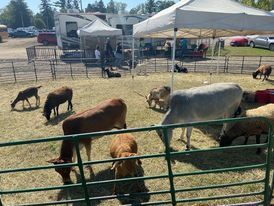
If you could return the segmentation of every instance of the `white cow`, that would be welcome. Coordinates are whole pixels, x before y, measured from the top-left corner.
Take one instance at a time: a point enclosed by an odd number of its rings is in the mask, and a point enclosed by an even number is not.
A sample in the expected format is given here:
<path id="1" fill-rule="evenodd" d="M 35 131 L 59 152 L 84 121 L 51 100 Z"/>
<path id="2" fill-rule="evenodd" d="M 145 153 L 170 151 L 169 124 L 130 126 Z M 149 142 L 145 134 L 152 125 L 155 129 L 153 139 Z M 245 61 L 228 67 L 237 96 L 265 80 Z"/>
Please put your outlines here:
<path id="1" fill-rule="evenodd" d="M 233 117 L 239 106 L 241 102 L 243 92 L 239 85 L 232 83 L 216 83 L 214 84 L 182 90 L 176 91 L 171 95 L 169 109 L 162 120 L 161 125 L 165 125 L 179 123 L 187 123 L 191 122 L 200 121 L 214 120 L 220 118 L 226 118 Z M 186 149 L 190 149 L 190 140 L 191 134 L 193 127 L 187 127 L 187 142 Z M 168 131 L 168 142 L 169 146 L 172 138 L 172 131 L 170 128 Z M 164 142 L 162 131 L 157 131 L 158 134 L 163 142 Z M 182 128 L 182 133 L 180 137 L 182 141 L 184 134 L 184 128 Z M 225 123 L 222 131 L 224 131 L 226 127 Z"/>

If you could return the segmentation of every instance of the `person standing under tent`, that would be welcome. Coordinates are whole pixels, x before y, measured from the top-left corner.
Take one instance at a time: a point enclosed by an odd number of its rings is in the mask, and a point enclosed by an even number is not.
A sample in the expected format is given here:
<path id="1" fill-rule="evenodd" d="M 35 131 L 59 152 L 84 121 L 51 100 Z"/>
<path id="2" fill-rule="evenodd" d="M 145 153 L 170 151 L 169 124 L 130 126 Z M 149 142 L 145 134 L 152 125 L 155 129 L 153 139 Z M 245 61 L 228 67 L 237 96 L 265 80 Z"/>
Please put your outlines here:
<path id="1" fill-rule="evenodd" d="M 96 63 L 99 67 L 100 64 L 102 71 L 102 77 L 104 77 L 105 70 L 103 62 L 101 56 L 100 48 L 97 44 L 96 49 L 94 53 L 96 61 Z"/>
<path id="2" fill-rule="evenodd" d="M 101 56 L 100 49 L 99 51 L 99 47 L 97 44 L 96 48 L 95 53 L 96 62 L 100 62 Z"/>
<path id="3" fill-rule="evenodd" d="M 118 42 L 116 47 L 115 58 L 115 65 L 117 69 L 121 69 L 122 67 L 121 65 L 123 57 L 122 51 L 122 47 L 120 42 Z"/>
<path id="4" fill-rule="evenodd" d="M 105 54 L 105 66 L 111 67 L 109 68 L 112 69 L 112 62 L 113 56 L 114 56 L 112 47 L 110 43 L 110 39 L 108 37 L 105 44 L 104 52 Z"/>

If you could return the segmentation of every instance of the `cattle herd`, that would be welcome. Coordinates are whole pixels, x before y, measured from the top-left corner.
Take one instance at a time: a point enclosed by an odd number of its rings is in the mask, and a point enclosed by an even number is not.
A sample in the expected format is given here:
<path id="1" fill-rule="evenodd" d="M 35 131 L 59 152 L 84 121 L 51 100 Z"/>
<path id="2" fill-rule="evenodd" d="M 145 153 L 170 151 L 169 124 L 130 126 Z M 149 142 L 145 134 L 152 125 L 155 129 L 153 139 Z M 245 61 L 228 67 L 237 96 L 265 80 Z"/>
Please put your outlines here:
<path id="1" fill-rule="evenodd" d="M 214 120 L 220 118 L 231 118 L 241 116 L 253 117 L 258 116 L 263 116 L 267 118 L 274 124 L 274 104 L 270 104 L 251 110 L 244 111 L 239 110 L 243 97 L 243 92 L 240 86 L 234 83 L 217 83 L 188 89 L 175 91 L 170 96 L 170 87 L 164 86 L 153 88 L 145 98 L 150 108 L 157 105 L 166 112 L 160 125 L 166 125 L 178 123 L 186 123 L 200 121 Z M 105 100 L 92 108 L 82 112 L 74 114 L 64 120 L 62 126 L 64 135 L 87 133 L 110 130 L 114 128 L 119 129 L 126 129 L 127 106 L 124 100 L 119 98 Z M 224 124 L 220 134 L 220 146 L 229 146 L 235 138 L 242 136 L 246 136 L 245 145 L 249 136 L 256 136 L 256 142 L 260 144 L 260 135 L 268 132 L 266 123 L 256 120 L 251 120 L 238 123 L 232 123 Z M 72 102 L 73 92 L 71 88 L 64 86 L 48 94 L 44 105 L 43 114 L 49 121 L 52 109 L 55 115 L 59 114 L 58 108 L 60 104 L 68 102 L 67 110 L 72 110 L 73 107 Z M 117 135 L 111 143 L 110 154 L 111 158 L 120 158 L 136 156 L 138 151 L 137 142 L 131 133 Z M 115 161 L 110 169 L 114 170 L 115 178 L 119 178 L 127 176 L 135 176 L 137 166 L 141 165 L 140 159 L 128 159 L 130 160 Z M 75 149 L 72 140 L 68 139 L 62 141 L 59 157 L 47 161 L 50 163 L 57 164 L 71 163 L 75 161 Z M 16 98 L 10 105 L 13 110 L 17 102 L 22 101 L 27 101 L 30 107 L 32 106 L 27 99 L 33 96 L 36 98 L 36 106 L 40 105 L 40 98 L 37 94 L 40 87 L 32 87 L 20 92 Z M 68 167 L 61 168 L 59 167 L 54 169 L 61 175 L 64 184 L 73 183 L 69 175 L 74 168 Z M 88 160 L 91 161 L 91 138 L 81 138 L 80 145 L 85 147 Z M 271 66 L 266 66 L 253 73 L 254 78 L 261 72 L 266 80 L 271 72 Z M 190 140 L 192 127 L 187 127 L 187 140 L 186 149 L 190 149 Z M 172 129 L 168 129 L 167 136 L 168 144 L 170 144 L 172 137 Z M 165 143 L 162 130 L 156 130 L 163 143 Z M 183 139 L 185 129 L 183 127 L 180 138 Z M 116 193 L 115 185 L 112 192 Z M 93 169 L 89 167 L 91 173 L 93 174 Z M 262 152 L 258 149 L 257 153 Z"/>

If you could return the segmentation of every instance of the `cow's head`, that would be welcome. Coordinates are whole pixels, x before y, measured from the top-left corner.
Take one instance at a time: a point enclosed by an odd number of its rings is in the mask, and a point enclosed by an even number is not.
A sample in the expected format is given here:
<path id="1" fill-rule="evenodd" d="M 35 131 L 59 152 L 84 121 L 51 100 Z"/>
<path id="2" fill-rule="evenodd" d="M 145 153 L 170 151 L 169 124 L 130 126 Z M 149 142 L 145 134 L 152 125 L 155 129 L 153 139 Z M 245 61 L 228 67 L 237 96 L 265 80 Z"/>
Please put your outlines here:
<path id="1" fill-rule="evenodd" d="M 71 184 L 72 182 L 71 178 L 70 177 L 70 173 L 72 169 L 72 167 L 63 167 L 61 168 L 55 168 L 55 171 L 61 175 L 62 179 L 64 184 Z M 52 163 L 55 165 L 68 163 L 72 163 L 72 161 L 70 160 L 65 160 L 58 158 L 54 159 L 52 159 L 47 161 L 47 162 Z"/>
<path id="2" fill-rule="evenodd" d="M 224 130 L 223 134 L 220 135 L 219 139 L 220 143 L 220 147 L 229 146 L 232 144 L 233 139 L 229 138 L 228 134 L 227 136 Z"/>
<path id="3" fill-rule="evenodd" d="M 141 165 L 142 164 L 141 160 L 137 159 L 132 159 L 128 160 L 122 160 L 114 162 L 112 167 L 111 170 L 114 170 L 115 168 L 115 173 L 117 177 L 133 176 L 136 174 L 137 166 Z M 120 155 L 119 158 L 123 158 L 128 157 L 135 156 L 138 154 L 134 153 L 125 152 Z"/>
<path id="4" fill-rule="evenodd" d="M 258 74 L 258 72 L 253 72 L 252 75 L 255 80 Z"/>
<path id="5" fill-rule="evenodd" d="M 11 101 L 11 105 L 10 103 L 11 107 L 11 109 L 12 111 L 15 107 L 15 103 L 16 105 L 15 101 Z"/>
<path id="6" fill-rule="evenodd" d="M 45 116 L 47 120 L 50 120 L 51 110 L 47 108 L 44 108 L 43 115 L 44 116 Z"/>

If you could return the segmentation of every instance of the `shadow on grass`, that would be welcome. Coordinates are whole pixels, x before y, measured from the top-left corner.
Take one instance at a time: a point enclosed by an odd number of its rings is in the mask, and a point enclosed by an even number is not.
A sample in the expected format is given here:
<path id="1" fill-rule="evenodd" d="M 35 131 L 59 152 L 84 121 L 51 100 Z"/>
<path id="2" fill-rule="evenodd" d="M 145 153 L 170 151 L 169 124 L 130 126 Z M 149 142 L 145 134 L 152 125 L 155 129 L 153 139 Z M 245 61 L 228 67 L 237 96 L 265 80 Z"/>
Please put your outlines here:
<path id="1" fill-rule="evenodd" d="M 116 183 L 117 193 L 118 197 L 117 198 L 121 204 L 139 204 L 143 202 L 148 202 L 150 199 L 150 195 L 145 193 L 149 191 L 145 184 L 143 180 L 133 181 L 126 183 Z M 102 184 L 94 186 L 88 186 L 89 197 L 96 197 L 111 196 L 112 194 L 114 184 L 112 183 L 110 184 Z M 76 188 L 66 189 L 61 190 L 57 196 L 57 200 L 72 199 L 79 199 L 84 198 L 84 192 L 81 186 Z M 90 182 L 101 181 L 114 180 L 114 172 L 108 168 L 99 172 L 95 176 L 91 175 L 86 179 L 87 183 Z M 138 167 L 138 176 L 144 176 L 144 171 L 142 167 Z M 74 172 L 77 179 L 77 183 L 81 183 L 81 177 L 78 172 Z M 91 205 L 99 205 L 102 200 L 95 200 L 91 202 Z M 81 203 L 73 203 L 72 206 L 78 206 L 87 205 L 83 202 Z M 135 195 L 139 193 L 143 193 L 145 195 Z M 123 197 L 123 194 L 129 194 L 125 197 Z"/>
<path id="2" fill-rule="evenodd" d="M 184 163 L 191 164 L 200 170 L 206 170 L 223 168 L 227 168 L 243 166 L 257 164 L 261 164 L 265 162 L 266 156 L 265 152 L 263 152 L 259 155 L 256 154 L 256 148 L 244 149 L 225 150 L 225 146 L 223 151 L 202 152 L 189 154 L 177 155 L 172 157 L 172 160 L 175 161 Z M 243 144 L 243 140 L 241 138 L 234 142 L 233 141 L 233 145 L 239 145 Z M 193 151 L 198 148 L 192 148 Z"/>
<path id="3" fill-rule="evenodd" d="M 44 124 L 47 126 L 50 125 L 56 125 L 60 122 L 64 120 L 71 115 L 75 113 L 74 111 L 68 111 L 66 112 L 54 117 L 55 118 L 52 118 Z"/>
<path id="4" fill-rule="evenodd" d="M 156 112 L 164 114 L 167 112 L 162 109 L 154 107 L 149 108 Z"/>
<path id="5" fill-rule="evenodd" d="M 270 79 L 266 80 L 266 81 L 272 84 L 274 84 L 274 80 Z"/>
<path id="6" fill-rule="evenodd" d="M 13 111 L 18 112 L 29 112 L 34 111 L 40 108 L 40 106 L 36 106 L 34 107 L 29 107 L 25 108 L 27 107 L 22 108 L 22 110 L 17 109 L 15 108 L 12 110 L 11 109 L 11 113 Z"/>

